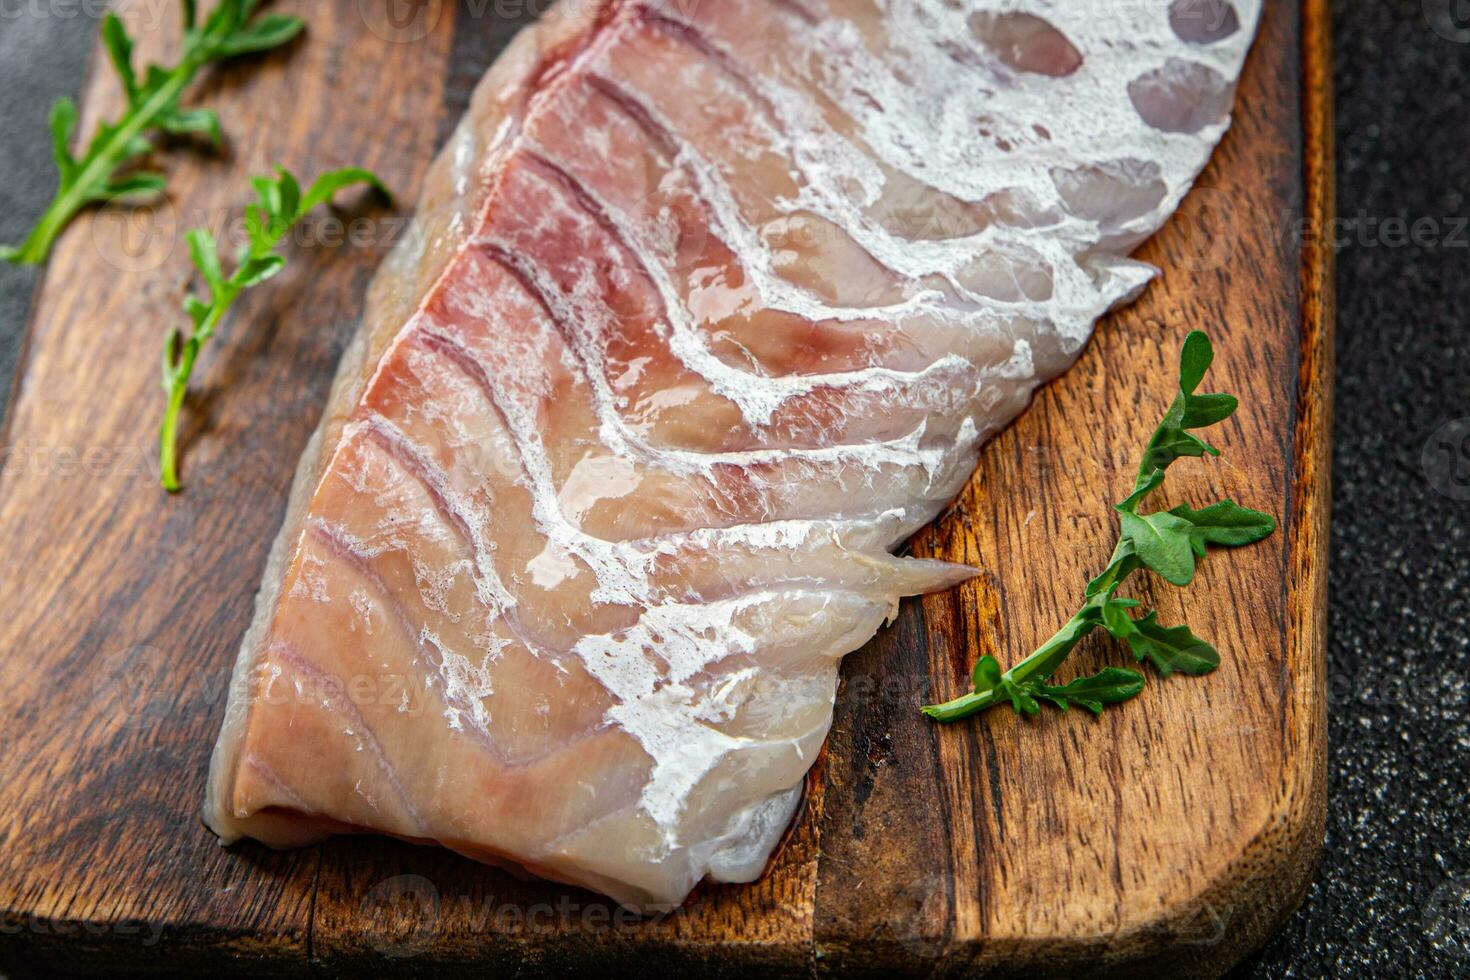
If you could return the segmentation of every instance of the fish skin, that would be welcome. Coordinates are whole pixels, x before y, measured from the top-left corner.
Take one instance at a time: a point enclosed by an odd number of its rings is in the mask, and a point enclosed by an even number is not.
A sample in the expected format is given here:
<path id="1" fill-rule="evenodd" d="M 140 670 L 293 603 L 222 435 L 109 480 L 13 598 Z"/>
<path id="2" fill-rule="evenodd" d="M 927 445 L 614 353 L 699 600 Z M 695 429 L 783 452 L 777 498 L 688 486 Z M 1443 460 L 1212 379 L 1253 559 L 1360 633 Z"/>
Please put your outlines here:
<path id="1" fill-rule="evenodd" d="M 428 177 L 412 235 L 384 264 L 299 473 L 234 672 L 207 793 L 204 818 L 225 844 L 247 836 L 283 848 L 344 832 L 383 833 L 597 890 L 639 911 L 676 906 L 700 880 L 753 881 L 781 836 L 829 727 L 839 662 L 895 614 L 900 597 L 953 587 L 975 570 L 891 553 L 950 503 L 972 474 L 980 447 L 1078 356 L 1099 316 L 1136 296 L 1156 271 L 1126 256 L 1175 209 L 1222 134 L 1261 3 L 900 2 L 896 0 L 566 0 L 516 39 L 491 69 Z"/>

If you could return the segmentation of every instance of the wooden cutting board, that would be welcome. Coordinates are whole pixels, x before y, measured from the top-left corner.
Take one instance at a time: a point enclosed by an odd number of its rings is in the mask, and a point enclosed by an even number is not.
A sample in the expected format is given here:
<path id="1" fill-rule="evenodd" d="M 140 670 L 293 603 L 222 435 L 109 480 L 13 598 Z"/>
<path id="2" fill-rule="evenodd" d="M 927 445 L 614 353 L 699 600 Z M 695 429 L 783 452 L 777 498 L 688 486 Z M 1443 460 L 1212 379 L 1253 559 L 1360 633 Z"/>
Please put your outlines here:
<path id="1" fill-rule="evenodd" d="M 88 213 L 66 232 L 39 286 L 7 432 L 0 496 L 0 552 L 7 566 L 0 622 L 0 969 L 347 975 L 397 973 L 637 974 L 646 965 L 713 974 L 1218 973 L 1262 942 L 1303 896 L 1322 837 L 1325 783 L 1324 614 L 1331 375 L 1331 255 L 1302 233 L 1332 213 L 1326 0 L 1271 3 L 1241 86 L 1235 126 L 1183 211 L 1141 254 L 1167 271 L 1139 302 L 1105 321 L 1080 363 L 984 452 L 978 474 L 952 513 L 914 539 L 913 552 L 975 563 L 985 574 L 957 591 L 906 603 L 898 622 L 845 662 L 833 731 L 797 824 L 765 877 L 751 886 L 702 887 L 676 915 L 635 922 L 593 894 L 517 879 L 437 850 L 364 837 L 281 854 L 249 844 L 222 850 L 197 817 L 227 680 L 291 478 L 396 217 L 370 204 L 337 217 L 367 219 L 372 245 L 333 247 L 326 232 L 294 249 L 286 273 L 246 296 L 205 359 L 185 436 L 184 495 L 166 498 L 152 478 L 159 342 L 190 282 L 181 229 L 236 218 L 248 195 L 246 178 L 280 161 L 303 175 L 350 164 L 375 168 L 411 203 L 431 156 L 465 106 L 473 83 L 519 25 L 501 11 L 539 10 L 544 4 L 399 3 L 392 23 L 374 0 L 280 3 L 309 19 L 310 36 L 283 52 L 211 74 L 192 97 L 218 107 L 230 142 L 222 156 L 170 149 L 171 205 L 149 212 Z M 1262 545 L 1208 559 L 1195 587 L 1145 594 L 1171 623 L 1187 620 L 1221 649 L 1224 665 L 1210 677 L 1151 683 L 1143 696 L 1102 718 L 1053 712 L 1029 723 L 1004 712 L 941 728 L 918 715 L 919 702 L 957 694 L 980 653 L 1016 660 L 1074 609 L 1081 584 L 1104 564 L 1136 451 L 1166 404 L 1177 343 L 1191 327 L 1207 327 L 1220 351 L 1213 386 L 1242 395 L 1243 411 L 1218 432 L 1226 460 L 1178 467 L 1193 498 L 1226 494 L 1279 515 L 1283 530 Z M 146 58 L 172 57 L 173 23 L 144 23 L 153 5 L 126 4 Z M 111 72 L 95 69 L 82 94 L 85 127 L 119 107 Z M 1127 656 L 1101 641 L 1084 652 L 1096 665 Z"/>

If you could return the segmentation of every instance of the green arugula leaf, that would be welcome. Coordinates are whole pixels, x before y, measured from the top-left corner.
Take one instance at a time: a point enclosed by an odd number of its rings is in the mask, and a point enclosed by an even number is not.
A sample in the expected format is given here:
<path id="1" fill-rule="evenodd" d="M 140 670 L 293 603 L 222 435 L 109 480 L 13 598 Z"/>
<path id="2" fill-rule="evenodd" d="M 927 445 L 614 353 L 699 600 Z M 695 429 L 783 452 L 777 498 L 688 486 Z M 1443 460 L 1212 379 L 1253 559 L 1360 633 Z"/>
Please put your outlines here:
<path id="1" fill-rule="evenodd" d="M 1124 511 L 1121 515 L 1122 535 L 1131 545 L 1135 554 L 1149 568 L 1176 586 L 1187 586 L 1194 575 L 1194 556 L 1190 536 L 1194 526 L 1189 521 L 1170 513 L 1156 513 L 1143 516 Z"/>
<path id="2" fill-rule="evenodd" d="M 995 656 L 983 656 L 972 671 L 973 691 L 941 704 L 925 705 L 920 710 L 935 721 L 952 722 L 1006 702 L 1025 717 L 1037 715 L 1041 701 L 1065 710 L 1076 704 L 1096 713 L 1139 694 L 1145 681 L 1137 671 L 1111 667 L 1059 687 L 1047 683 L 1079 643 L 1098 626 L 1129 647 L 1139 661 L 1148 661 L 1161 675 L 1209 673 L 1219 665 L 1219 653 L 1186 626 L 1162 627 L 1154 610 L 1136 619 L 1129 614 L 1141 604 L 1115 593 L 1132 574 L 1146 568 L 1178 586 L 1188 585 L 1209 545 L 1236 547 L 1261 540 L 1275 530 L 1276 522 L 1268 515 L 1225 500 L 1196 511 L 1186 505 L 1142 515 L 1138 508 L 1165 483 L 1165 470 L 1179 458 L 1219 455 L 1217 450 L 1189 431 L 1225 421 L 1238 409 L 1238 400 L 1227 394 L 1196 394 L 1215 356 L 1212 345 L 1204 332 L 1191 331 L 1181 348 L 1178 393 L 1146 445 L 1132 492 L 1115 507 L 1120 519 L 1119 537 L 1106 569 L 1086 585 L 1084 603 L 1077 613 L 1031 654 L 1003 673 Z"/>
<path id="3" fill-rule="evenodd" d="M 172 135 L 187 135 L 204 134 L 212 145 L 217 146 L 222 142 L 222 132 L 217 114 L 211 110 L 203 108 L 186 110 L 175 107 L 168 114 L 161 116 L 158 122 L 159 128 Z"/>
<path id="4" fill-rule="evenodd" d="M 47 258 L 57 237 L 76 214 L 91 203 L 108 201 L 125 193 L 156 192 L 164 188 L 155 178 L 119 177 L 118 172 L 154 150 L 148 133 L 205 134 L 216 144 L 221 140 L 218 119 L 206 110 L 183 110 L 179 106 L 180 97 L 206 64 L 276 47 L 298 35 L 304 26 L 299 18 L 273 14 L 250 21 L 258 5 L 256 0 L 219 0 L 200 27 L 195 2 L 182 4 L 183 38 L 179 62 L 170 68 L 151 64 L 140 75 L 133 66 L 134 43 L 120 18 L 110 12 L 102 19 L 101 40 L 125 94 L 127 109 L 116 121 L 100 123 L 79 159 L 71 154 L 78 112 L 69 98 L 55 102 L 49 118 L 59 182 L 55 196 L 20 246 L 0 246 L 0 259 L 19 264 L 39 264 Z"/>
<path id="5" fill-rule="evenodd" d="M 130 107 L 137 103 L 138 89 L 136 77 L 132 65 L 133 42 L 119 18 L 113 12 L 108 12 L 104 17 L 101 29 L 101 37 L 111 62 L 119 76 Z"/>
<path id="6" fill-rule="evenodd" d="M 258 285 L 273 277 L 284 267 L 286 260 L 280 255 L 252 256 L 241 265 L 235 278 L 236 285 L 242 289 Z"/>
<path id="7" fill-rule="evenodd" d="M 301 201 L 300 208 L 304 211 L 308 211 L 332 198 L 338 190 L 351 185 L 363 183 L 367 184 L 387 201 L 391 203 L 392 195 L 388 188 L 371 172 L 358 168 L 345 168 L 324 173 L 317 179 Z"/>
<path id="8" fill-rule="evenodd" d="M 1239 505 L 1227 498 L 1198 511 L 1182 504 L 1168 513 L 1190 525 L 1189 535 L 1195 552 L 1200 558 L 1205 555 L 1206 545 L 1237 547 L 1257 542 L 1270 535 L 1276 529 L 1276 521 L 1271 516 Z"/>
<path id="9" fill-rule="evenodd" d="M 144 171 L 138 171 L 110 181 L 103 192 L 109 200 L 126 197 L 134 197 L 155 194 L 162 191 L 166 185 L 166 178 L 160 173 Z"/>
<path id="10" fill-rule="evenodd" d="M 1195 393 L 1214 357 L 1212 345 L 1204 332 L 1192 331 L 1186 338 L 1181 352 L 1179 392 L 1146 447 L 1133 493 L 1116 508 L 1122 511 L 1134 511 L 1145 496 L 1162 484 L 1164 471 L 1178 459 L 1220 455 L 1218 450 L 1190 432 L 1225 420 L 1236 411 L 1239 402 L 1232 395 Z"/>
<path id="11" fill-rule="evenodd" d="M 1033 693 L 1035 686 L 1030 684 L 1018 684 L 1008 680 L 1002 680 L 999 690 L 1008 699 L 1016 713 L 1025 716 L 1034 716 L 1040 713 L 1040 705 Z"/>
<path id="12" fill-rule="evenodd" d="M 1146 464 L 1151 470 L 1149 478 L 1152 479 L 1156 472 L 1161 477 L 1164 470 L 1180 459 L 1220 455 L 1219 450 L 1178 426 L 1174 425 L 1160 430 L 1145 455 Z M 1136 496 L 1128 498 L 1131 506 L 1136 506 Z M 1156 489 L 1163 482 L 1160 478 L 1154 485 Z"/>
<path id="13" fill-rule="evenodd" d="M 1128 610 L 1139 607 L 1139 600 L 1124 598 L 1107 599 L 1102 608 L 1102 619 L 1104 627 L 1115 639 L 1124 640 L 1136 630 L 1133 619 L 1128 615 Z"/>
<path id="14" fill-rule="evenodd" d="M 1034 689 L 1036 696 L 1065 711 L 1072 704 L 1088 709 L 1095 715 L 1100 715 L 1106 706 L 1129 700 L 1141 692 L 1145 683 L 1143 675 L 1131 669 L 1108 667 L 1093 675 L 1078 678 L 1060 688 L 1040 683 Z"/>
<path id="15" fill-rule="evenodd" d="M 74 179 L 76 168 L 76 162 L 69 149 L 78 119 L 78 110 L 74 103 L 68 98 L 63 97 L 54 103 L 49 118 L 49 128 L 52 136 L 53 156 L 63 181 Z"/>
<path id="16" fill-rule="evenodd" d="M 283 169 L 277 168 L 277 180 L 272 185 L 272 205 L 269 213 L 279 222 L 288 226 L 294 223 L 301 210 L 301 193 L 298 181 L 293 175 Z"/>
<path id="17" fill-rule="evenodd" d="M 1117 585 L 1141 566 L 1141 562 L 1135 554 L 1130 541 L 1120 538 L 1107 568 L 1100 574 L 1086 585 L 1084 595 L 1090 599 L 1116 589 Z"/>
<path id="18" fill-rule="evenodd" d="M 1233 415 L 1238 408 L 1239 402 L 1234 396 L 1223 394 L 1209 394 L 1205 395 L 1191 395 L 1186 398 L 1183 415 L 1180 424 L 1183 429 L 1195 429 L 1207 427 L 1227 419 Z"/>
<path id="19" fill-rule="evenodd" d="M 197 228 L 188 232 L 185 237 L 193 263 L 204 279 L 212 297 L 221 293 L 224 288 L 224 277 L 218 254 L 216 239 L 207 229 Z"/>
<path id="20" fill-rule="evenodd" d="M 250 181 L 256 192 L 259 203 L 254 205 L 262 216 L 284 217 L 284 212 L 280 178 L 260 177 L 254 177 Z"/>
<path id="21" fill-rule="evenodd" d="M 990 691 L 999 685 L 1002 672 L 998 661 L 992 656 L 987 655 L 981 657 L 977 662 L 972 674 L 972 682 L 976 691 Z"/>
<path id="22" fill-rule="evenodd" d="M 286 44 L 302 32 L 304 25 L 300 19 L 280 14 L 271 14 L 261 18 L 251 26 L 234 32 L 219 45 L 219 57 L 230 57 L 269 50 Z"/>
<path id="23" fill-rule="evenodd" d="M 1120 512 L 1135 512 L 1144 499 L 1164 484 L 1165 478 L 1164 468 L 1177 457 L 1170 456 L 1163 467 L 1154 468 L 1145 476 L 1140 476 L 1131 494 L 1122 501 L 1115 505 L 1114 509 Z"/>
<path id="24" fill-rule="evenodd" d="M 1219 656 L 1214 647 L 1199 638 L 1186 626 L 1167 628 L 1157 623 L 1156 612 L 1151 612 L 1135 622 L 1135 631 L 1126 639 L 1138 660 L 1148 659 L 1162 675 L 1167 677 L 1176 670 L 1191 675 L 1201 675 L 1213 671 L 1219 664 Z"/>
<path id="25" fill-rule="evenodd" d="M 251 180 L 258 200 L 246 208 L 247 243 L 239 250 L 234 273 L 225 277 L 215 238 L 206 228 L 195 228 L 185 235 L 191 258 L 208 291 L 207 299 L 190 294 L 183 306 L 191 321 L 188 334 L 175 329 L 166 337 L 161 368 L 162 381 L 168 400 L 160 430 L 160 483 L 170 493 L 180 489 L 177 472 L 177 430 L 193 367 L 203 346 L 211 337 L 239 294 L 272 278 L 286 265 L 286 259 L 275 250 L 298 221 L 315 205 L 329 201 L 336 191 L 361 182 L 382 189 L 382 181 L 367 171 L 353 169 L 324 173 L 303 196 L 295 176 L 279 166 L 275 177 L 258 177 Z"/>
<path id="26" fill-rule="evenodd" d="M 1182 393 L 1191 396 L 1197 389 L 1214 360 L 1214 351 L 1208 337 L 1204 332 L 1195 330 L 1188 333 L 1181 348 L 1180 361 L 1180 377 L 1179 386 Z"/>

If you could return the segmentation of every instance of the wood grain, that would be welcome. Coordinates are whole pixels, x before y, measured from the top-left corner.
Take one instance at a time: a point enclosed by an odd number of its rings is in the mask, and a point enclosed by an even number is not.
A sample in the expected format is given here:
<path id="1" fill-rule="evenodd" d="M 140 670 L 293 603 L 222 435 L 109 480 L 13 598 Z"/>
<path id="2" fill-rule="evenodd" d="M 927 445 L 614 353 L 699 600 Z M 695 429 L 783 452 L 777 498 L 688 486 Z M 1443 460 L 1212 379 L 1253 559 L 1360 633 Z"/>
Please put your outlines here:
<path id="1" fill-rule="evenodd" d="M 230 143 L 217 157 L 176 146 L 162 154 L 173 204 L 150 215 L 111 210 L 84 216 L 64 235 L 39 287 L 0 472 L 0 548 L 11 569 L 0 608 L 0 970 L 305 975 L 491 972 L 638 974 L 647 964 L 714 975 L 1219 973 L 1264 940 L 1304 893 L 1321 839 L 1325 784 L 1324 629 L 1331 366 L 1331 253 L 1300 233 L 1332 215 L 1326 0 L 1271 4 L 1242 83 L 1235 126 L 1193 196 L 1141 256 L 1168 270 L 1139 303 L 1104 322 L 1084 359 L 985 451 L 977 475 L 951 513 L 915 538 L 913 551 L 976 564 L 985 574 L 958 591 L 905 604 L 898 622 L 845 663 L 832 737 L 810 780 L 803 814 L 764 879 L 750 886 L 703 886 L 676 915 L 638 921 L 589 893 L 518 880 L 437 850 L 360 837 L 281 854 L 248 844 L 221 850 L 196 817 L 226 681 L 290 479 L 397 216 L 369 206 L 336 217 L 367 220 L 367 245 L 299 244 L 284 275 L 247 296 L 207 356 L 186 434 L 185 495 L 168 500 L 152 481 L 158 342 L 190 280 L 181 230 L 238 216 L 247 177 L 279 161 L 304 174 L 347 164 L 372 166 L 411 202 L 433 151 L 465 106 L 471 86 L 519 24 L 492 5 L 428 4 L 420 33 L 373 30 L 356 0 L 278 3 L 309 16 L 309 40 L 212 74 L 196 93 L 220 109 Z M 1075 712 L 1029 723 L 997 711 L 976 722 L 936 728 L 915 712 L 920 701 L 957 694 L 980 652 L 1015 660 L 1073 611 L 1078 586 L 1104 562 L 1113 529 L 1107 502 L 1125 494 L 1138 442 L 1162 410 L 1178 339 L 1192 326 L 1208 327 L 1220 351 L 1213 386 L 1241 394 L 1245 409 L 1219 432 L 1226 460 L 1178 467 L 1188 500 L 1227 494 L 1280 516 L 1283 531 L 1259 547 L 1209 559 L 1187 593 L 1160 587 L 1143 597 L 1217 643 L 1225 662 L 1209 679 L 1155 682 L 1133 703 L 1098 720 Z M 84 88 L 84 125 L 118 108 L 112 79 L 99 69 Z M 141 31 L 146 5 L 125 5 L 141 33 L 140 56 L 163 59 L 175 45 L 171 24 Z M 1099 641 L 1082 658 L 1099 665 L 1120 652 Z"/>

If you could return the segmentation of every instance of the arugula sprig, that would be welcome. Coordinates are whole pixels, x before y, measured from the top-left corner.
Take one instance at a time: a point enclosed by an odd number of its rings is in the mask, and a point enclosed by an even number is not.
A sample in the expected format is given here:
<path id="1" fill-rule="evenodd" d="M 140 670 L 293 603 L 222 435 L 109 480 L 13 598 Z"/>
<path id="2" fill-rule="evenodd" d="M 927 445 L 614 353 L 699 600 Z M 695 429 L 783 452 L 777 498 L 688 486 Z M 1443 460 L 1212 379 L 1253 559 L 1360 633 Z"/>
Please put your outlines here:
<path id="1" fill-rule="evenodd" d="M 1134 698 L 1144 687 L 1144 675 L 1132 669 L 1111 667 L 1058 687 L 1048 682 L 1083 638 L 1099 627 L 1127 644 L 1138 661 L 1148 661 L 1159 674 L 1204 675 L 1219 666 L 1218 652 L 1184 625 L 1168 627 L 1158 622 L 1156 610 L 1134 617 L 1139 601 L 1116 595 L 1126 578 L 1146 568 L 1178 587 L 1188 585 L 1209 546 L 1237 547 L 1264 539 L 1277 527 L 1274 518 L 1226 499 L 1199 510 L 1183 505 L 1164 512 L 1140 513 L 1142 502 L 1163 485 L 1167 468 L 1180 458 L 1218 456 L 1220 451 L 1193 433 L 1231 417 L 1239 403 L 1229 394 L 1196 394 L 1215 354 L 1206 334 L 1196 330 L 1187 336 L 1181 352 L 1179 392 L 1145 449 L 1132 492 L 1115 507 L 1120 516 L 1120 536 L 1107 568 L 1086 586 L 1082 608 L 1036 651 L 1004 673 L 995 657 L 983 656 L 972 671 L 973 692 L 942 704 L 923 706 L 923 714 L 944 723 L 970 716 L 1001 703 L 1009 703 L 1018 714 L 1033 716 L 1044 701 L 1064 711 L 1075 705 L 1099 715 L 1106 706 Z"/>
<path id="2" fill-rule="evenodd" d="M 148 132 L 202 135 L 215 145 L 222 139 L 217 115 L 207 108 L 182 109 L 179 98 L 205 64 L 284 45 L 303 30 L 300 18 L 276 13 L 254 18 L 260 0 L 221 0 L 200 23 L 194 0 L 182 3 L 183 38 L 180 60 L 173 68 L 150 64 L 140 76 L 133 68 L 133 41 L 117 16 L 109 11 L 102 22 L 101 38 L 125 92 L 127 107 L 119 120 L 101 123 L 79 159 L 70 152 L 78 120 L 78 108 L 70 98 L 58 99 L 50 112 L 49 123 L 59 180 L 57 193 L 23 243 L 18 247 L 0 246 L 0 258 L 16 264 L 38 264 L 46 259 L 56 238 L 73 217 L 88 204 L 161 192 L 167 183 L 163 173 L 140 169 L 119 175 L 118 171 L 154 150 Z"/>
<path id="3" fill-rule="evenodd" d="M 237 250 L 234 273 L 225 277 L 214 236 L 205 228 L 195 228 L 185 235 L 192 260 L 208 291 L 205 299 L 190 293 L 183 306 L 192 323 L 187 335 L 176 328 L 168 336 L 162 362 L 163 387 L 169 397 L 160 429 L 160 478 L 162 486 L 171 493 L 180 489 L 177 473 L 177 427 L 192 370 L 200 352 L 241 292 L 271 278 L 284 267 L 286 259 L 275 250 L 299 220 L 316 206 L 328 202 L 339 189 L 364 182 L 388 198 L 389 191 L 374 173 L 353 167 L 321 174 L 303 195 L 297 178 L 279 166 L 275 177 L 258 177 L 251 180 L 258 200 L 245 209 L 244 222 L 248 240 Z"/>

